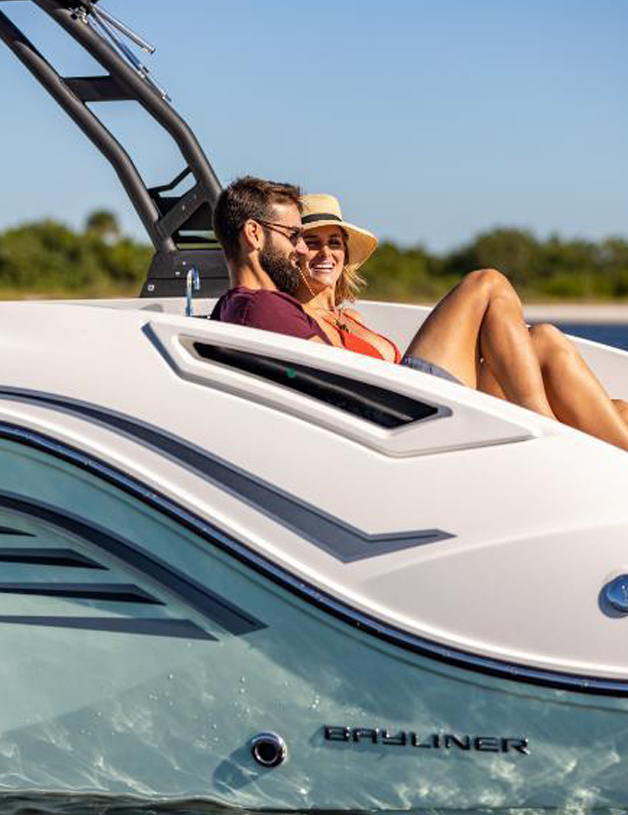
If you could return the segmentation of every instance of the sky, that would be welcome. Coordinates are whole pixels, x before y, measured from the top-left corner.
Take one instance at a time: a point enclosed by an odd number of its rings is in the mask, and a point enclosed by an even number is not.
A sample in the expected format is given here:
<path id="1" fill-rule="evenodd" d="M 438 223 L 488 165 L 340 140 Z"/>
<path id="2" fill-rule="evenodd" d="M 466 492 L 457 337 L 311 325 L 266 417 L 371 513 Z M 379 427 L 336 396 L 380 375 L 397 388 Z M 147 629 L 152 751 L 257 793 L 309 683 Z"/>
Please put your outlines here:
<path id="1" fill-rule="evenodd" d="M 401 245 L 423 244 L 432 251 L 447 252 L 495 225 L 532 229 L 540 238 L 553 234 L 594 239 L 628 232 L 628 1 L 620 0 L 319 0 L 316 4 L 281 0 L 104 0 L 101 4 L 157 46 L 156 54 L 145 58 L 156 79 L 168 89 L 176 109 L 192 127 L 223 184 L 244 173 L 300 184 L 308 192 L 332 192 L 340 198 L 345 218 Z M 112 169 L 0 41 L 0 170 L 4 195 L 0 207 L 0 229 L 50 216 L 79 228 L 90 211 L 104 207 L 116 212 L 126 233 L 143 238 L 144 232 Z M 184 166 L 176 150 L 134 103 L 110 103 L 97 109 L 132 155 L 149 185 L 167 182 Z M 31 0 L 0 2 L 0 9 L 22 28 L 63 76 L 103 73 Z"/>

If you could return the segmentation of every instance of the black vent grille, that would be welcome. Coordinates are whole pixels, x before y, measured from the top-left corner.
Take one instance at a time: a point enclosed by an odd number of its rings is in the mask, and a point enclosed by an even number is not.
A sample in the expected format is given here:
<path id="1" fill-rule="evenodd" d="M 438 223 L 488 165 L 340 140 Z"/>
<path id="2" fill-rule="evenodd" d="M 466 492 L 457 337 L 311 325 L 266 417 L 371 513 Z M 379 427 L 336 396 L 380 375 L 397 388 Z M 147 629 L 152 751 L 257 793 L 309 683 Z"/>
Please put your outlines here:
<path id="1" fill-rule="evenodd" d="M 310 367 L 244 351 L 195 342 L 194 348 L 199 357 L 254 375 L 315 399 L 385 429 L 395 429 L 409 424 L 449 413 L 448 409 L 429 404 L 355 379 Z"/>

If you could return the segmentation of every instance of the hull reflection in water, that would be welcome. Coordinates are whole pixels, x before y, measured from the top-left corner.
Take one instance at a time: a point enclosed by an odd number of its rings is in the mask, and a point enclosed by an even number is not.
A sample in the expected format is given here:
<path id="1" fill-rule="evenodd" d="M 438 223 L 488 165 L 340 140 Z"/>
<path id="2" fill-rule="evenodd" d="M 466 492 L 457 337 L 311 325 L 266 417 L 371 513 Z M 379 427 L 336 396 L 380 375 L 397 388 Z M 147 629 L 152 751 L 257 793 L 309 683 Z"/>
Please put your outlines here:
<path id="1" fill-rule="evenodd" d="M 246 811 L 223 806 L 217 802 L 190 800 L 190 799 L 172 802 L 155 802 L 149 803 L 129 796 L 69 795 L 33 794 L 35 795 L 12 795 L 0 796 L 0 810 L 3 815 L 237 815 Z"/>
<path id="2" fill-rule="evenodd" d="M 79 795 L 74 796 L 56 795 L 12 795 L 0 798 L 1 815 L 250 815 L 250 810 L 228 807 L 216 802 L 202 801 L 190 799 L 178 801 L 149 803 L 130 797 Z M 525 809 L 479 808 L 472 811 L 467 809 L 437 808 L 406 810 L 404 815 L 568 815 L 624 815 L 628 810 L 607 807 L 590 809 L 589 807 L 574 806 L 567 810 L 550 808 Z M 306 809 L 293 811 L 293 815 L 336 815 L 333 810 Z M 373 815 L 370 810 L 347 811 L 344 815 Z M 263 815 L 285 815 L 285 811 L 266 809 Z"/>

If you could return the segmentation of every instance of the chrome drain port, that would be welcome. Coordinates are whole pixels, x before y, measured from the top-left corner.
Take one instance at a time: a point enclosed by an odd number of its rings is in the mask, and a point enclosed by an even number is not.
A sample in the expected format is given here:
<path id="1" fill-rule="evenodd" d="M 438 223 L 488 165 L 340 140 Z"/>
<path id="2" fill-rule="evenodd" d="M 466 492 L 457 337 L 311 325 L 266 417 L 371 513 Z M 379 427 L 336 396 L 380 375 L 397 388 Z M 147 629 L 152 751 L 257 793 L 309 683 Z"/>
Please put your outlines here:
<path id="1" fill-rule="evenodd" d="M 265 732 L 259 734 L 252 739 L 250 743 L 251 747 L 251 753 L 256 762 L 265 767 L 270 768 L 280 765 L 287 758 L 287 747 L 285 741 L 277 734 L 270 732 Z"/>

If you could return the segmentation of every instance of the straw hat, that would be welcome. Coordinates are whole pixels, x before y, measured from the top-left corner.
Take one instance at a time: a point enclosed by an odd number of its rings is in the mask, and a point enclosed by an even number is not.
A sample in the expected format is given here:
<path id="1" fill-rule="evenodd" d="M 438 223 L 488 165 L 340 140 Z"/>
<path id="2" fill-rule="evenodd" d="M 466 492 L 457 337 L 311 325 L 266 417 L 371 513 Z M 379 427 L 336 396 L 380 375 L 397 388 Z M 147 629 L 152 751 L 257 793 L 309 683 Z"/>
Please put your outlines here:
<path id="1" fill-rule="evenodd" d="M 304 231 L 324 226 L 339 226 L 344 230 L 347 236 L 347 243 L 349 262 L 344 269 L 349 272 L 355 272 L 370 256 L 377 247 L 378 240 L 372 233 L 344 221 L 338 200 L 334 196 L 327 194 L 307 194 L 300 197 L 302 208 L 301 218 Z"/>

